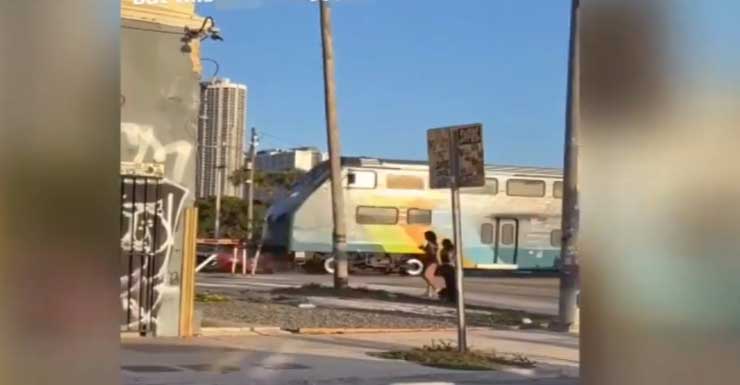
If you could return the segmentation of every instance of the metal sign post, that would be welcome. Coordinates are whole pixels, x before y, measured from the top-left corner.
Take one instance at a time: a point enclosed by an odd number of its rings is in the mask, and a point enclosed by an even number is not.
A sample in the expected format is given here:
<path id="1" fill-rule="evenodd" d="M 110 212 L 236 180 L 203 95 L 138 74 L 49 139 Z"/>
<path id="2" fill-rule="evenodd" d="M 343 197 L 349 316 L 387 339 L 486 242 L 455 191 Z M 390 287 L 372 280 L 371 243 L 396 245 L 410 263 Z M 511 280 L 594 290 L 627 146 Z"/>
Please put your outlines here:
<path id="1" fill-rule="evenodd" d="M 451 188 L 451 201 L 453 232 L 453 242 L 455 246 L 455 255 L 458 327 L 458 350 L 464 353 L 467 349 L 467 336 L 464 299 L 462 229 L 460 211 L 459 187 L 479 187 L 485 185 L 485 176 L 482 137 L 482 126 L 477 124 L 441 128 L 429 130 L 427 134 L 430 171 L 430 188 Z"/>
<path id="2" fill-rule="evenodd" d="M 462 240 L 461 231 L 459 189 L 454 181 L 451 188 L 452 208 L 453 230 L 453 240 L 455 247 L 455 261 L 457 304 L 458 328 L 458 350 L 462 353 L 466 352 L 467 348 L 467 334 L 465 314 L 463 279 L 463 262 L 461 242 Z"/>

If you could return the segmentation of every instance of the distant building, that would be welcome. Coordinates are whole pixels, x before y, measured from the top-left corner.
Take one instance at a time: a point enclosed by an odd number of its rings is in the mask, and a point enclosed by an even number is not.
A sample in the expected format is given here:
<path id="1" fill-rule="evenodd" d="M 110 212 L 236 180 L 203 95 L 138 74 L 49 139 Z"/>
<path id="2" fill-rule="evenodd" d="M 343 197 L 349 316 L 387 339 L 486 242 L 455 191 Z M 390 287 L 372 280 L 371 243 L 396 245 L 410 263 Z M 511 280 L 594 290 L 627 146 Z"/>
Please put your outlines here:
<path id="1" fill-rule="evenodd" d="M 308 171 L 328 157 L 315 147 L 301 147 L 286 150 L 275 149 L 259 151 L 256 156 L 256 166 L 257 170 L 272 172 L 280 172 L 297 170 L 304 171 Z"/>
<path id="2" fill-rule="evenodd" d="M 221 196 L 243 197 L 243 186 L 235 186 L 229 178 L 235 171 L 241 169 L 244 164 L 244 148 L 247 94 L 247 89 L 245 85 L 233 83 L 228 79 L 217 79 L 213 81 L 201 83 L 201 117 L 198 132 L 197 189 L 196 194 L 199 199 L 216 195 L 217 191 L 218 172 L 217 167 L 223 167 L 221 182 Z"/>

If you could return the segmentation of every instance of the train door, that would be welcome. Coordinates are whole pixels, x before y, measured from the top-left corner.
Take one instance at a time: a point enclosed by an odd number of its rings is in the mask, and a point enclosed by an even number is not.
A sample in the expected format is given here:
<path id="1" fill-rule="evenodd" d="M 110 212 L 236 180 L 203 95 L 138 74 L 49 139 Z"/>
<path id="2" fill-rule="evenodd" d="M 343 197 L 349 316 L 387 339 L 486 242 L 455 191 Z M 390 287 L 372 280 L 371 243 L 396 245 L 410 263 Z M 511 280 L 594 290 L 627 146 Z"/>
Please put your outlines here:
<path id="1" fill-rule="evenodd" d="M 495 243 L 496 233 L 496 225 L 493 223 L 482 223 L 481 228 L 480 241 L 485 251 L 484 253 L 485 257 L 484 256 L 482 260 L 483 264 L 496 263 L 496 247 Z"/>
<path id="2" fill-rule="evenodd" d="M 502 264 L 516 264 L 517 260 L 518 236 L 519 228 L 517 219 L 511 219 L 499 218 L 497 222 L 495 242 L 495 263 Z"/>

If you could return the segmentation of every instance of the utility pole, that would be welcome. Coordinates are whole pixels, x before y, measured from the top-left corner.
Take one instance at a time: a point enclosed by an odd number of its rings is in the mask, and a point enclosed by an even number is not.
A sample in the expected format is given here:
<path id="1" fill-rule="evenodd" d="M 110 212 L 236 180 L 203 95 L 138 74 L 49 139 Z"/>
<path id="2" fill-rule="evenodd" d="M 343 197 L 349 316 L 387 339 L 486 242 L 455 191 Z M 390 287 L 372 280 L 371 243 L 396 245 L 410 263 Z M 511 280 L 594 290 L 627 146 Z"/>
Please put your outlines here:
<path id="1" fill-rule="evenodd" d="M 568 73 L 568 84 L 566 108 L 565 144 L 564 167 L 564 192 L 563 199 L 561 261 L 560 270 L 559 323 L 562 328 L 573 328 L 578 313 L 579 273 L 577 245 L 579 227 L 578 180 L 579 112 L 579 68 L 578 63 L 579 55 L 578 18 L 579 0 L 572 0 L 571 9 L 571 19 Z"/>
<path id="2" fill-rule="evenodd" d="M 222 184 L 222 173 L 225 166 L 217 163 L 216 170 L 216 202 L 215 213 L 214 236 L 215 239 L 220 239 L 220 218 L 221 206 Z M 217 162 L 220 162 L 220 146 L 218 146 L 216 151 L 217 155 Z"/>
<path id="3" fill-rule="evenodd" d="M 254 194 L 254 179 L 255 171 L 256 149 L 258 142 L 258 138 L 255 127 L 251 127 L 251 132 L 249 156 L 248 165 L 249 169 L 247 198 L 248 212 L 247 235 L 247 247 L 253 240 L 253 222 L 254 212 L 253 208 Z"/>
<path id="4" fill-rule="evenodd" d="M 221 190 L 222 178 L 221 174 L 226 165 L 221 164 L 221 138 L 220 131 L 216 133 L 217 143 L 215 146 L 203 145 L 198 144 L 203 148 L 210 149 L 215 149 L 216 190 L 215 192 L 216 198 L 214 233 L 214 239 L 220 239 L 220 214 L 221 198 L 222 192 Z M 203 131 L 207 131 L 208 119 L 209 119 L 206 111 L 208 104 L 208 87 L 214 84 L 214 83 L 220 67 L 218 62 L 212 59 L 204 58 L 200 60 L 211 62 L 215 65 L 216 68 L 214 73 L 208 81 L 201 83 L 202 91 L 202 99 L 201 108 L 202 112 L 200 117 Z M 199 142 L 202 138 L 198 138 Z"/>
<path id="5" fill-rule="evenodd" d="M 340 289 L 348 286 L 348 267 L 346 251 L 346 228 L 344 214 L 344 205 L 341 170 L 341 155 L 340 140 L 336 102 L 335 79 L 335 67 L 331 26 L 331 11 L 327 0 L 319 0 L 322 39 L 325 95 L 325 109 L 329 154 L 333 223 L 333 255 L 335 262 L 334 285 L 335 289 Z"/>

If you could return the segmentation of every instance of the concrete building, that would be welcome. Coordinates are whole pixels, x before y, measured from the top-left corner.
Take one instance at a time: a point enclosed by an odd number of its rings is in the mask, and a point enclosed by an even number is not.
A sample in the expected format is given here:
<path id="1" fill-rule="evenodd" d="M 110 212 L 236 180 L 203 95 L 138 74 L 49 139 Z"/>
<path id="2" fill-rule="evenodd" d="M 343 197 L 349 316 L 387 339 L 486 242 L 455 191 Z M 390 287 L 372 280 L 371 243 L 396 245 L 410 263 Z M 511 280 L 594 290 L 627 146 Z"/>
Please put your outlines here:
<path id="1" fill-rule="evenodd" d="M 278 172 L 298 170 L 304 171 L 308 171 L 327 158 L 325 154 L 321 153 L 317 148 L 311 147 L 301 147 L 286 150 L 276 149 L 264 150 L 258 152 L 255 160 L 257 170 L 269 172 Z"/>
<path id="2" fill-rule="evenodd" d="M 201 117 L 198 132 L 197 189 L 197 198 L 203 198 L 217 195 L 217 184 L 220 178 L 222 196 L 243 197 L 243 186 L 234 184 L 230 179 L 231 175 L 244 166 L 244 146 L 246 121 L 247 89 L 245 85 L 233 83 L 228 79 L 216 79 L 211 82 L 205 82 L 201 84 Z M 220 171 L 221 177 L 217 176 Z"/>
<path id="3" fill-rule="evenodd" d="M 139 5 L 130 0 L 121 0 L 121 148 L 121 277 L 121 330 L 159 336 L 176 336 L 180 333 L 181 269 L 185 246 L 183 219 L 185 208 L 193 206 L 195 187 L 196 136 L 199 104 L 199 83 L 201 76 L 200 39 L 189 42 L 189 49 L 183 49 L 184 27 L 199 30 L 204 20 L 195 13 L 195 4 L 173 1 L 156 5 Z"/>

